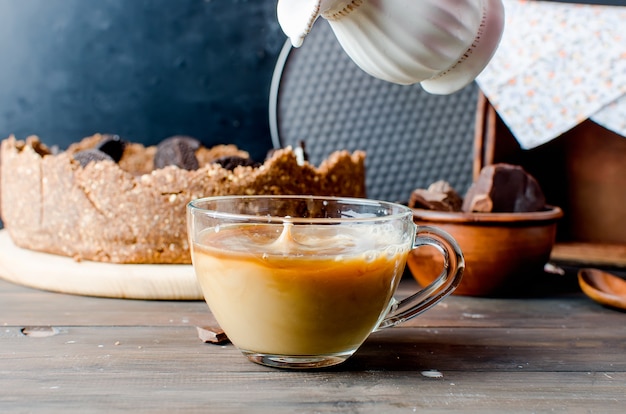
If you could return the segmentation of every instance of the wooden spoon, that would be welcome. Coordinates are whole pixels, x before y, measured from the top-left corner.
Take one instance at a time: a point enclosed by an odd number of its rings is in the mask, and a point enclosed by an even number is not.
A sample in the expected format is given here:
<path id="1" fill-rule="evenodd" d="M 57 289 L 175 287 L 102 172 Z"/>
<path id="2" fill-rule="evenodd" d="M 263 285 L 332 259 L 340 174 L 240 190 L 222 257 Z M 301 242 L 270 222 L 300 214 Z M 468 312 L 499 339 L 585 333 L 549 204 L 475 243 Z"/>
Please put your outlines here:
<path id="1" fill-rule="evenodd" d="M 592 299 L 604 305 L 612 307 L 626 310 L 626 280 L 606 272 L 597 269 L 585 268 L 578 271 L 578 278 L 579 284 L 583 292 Z"/>

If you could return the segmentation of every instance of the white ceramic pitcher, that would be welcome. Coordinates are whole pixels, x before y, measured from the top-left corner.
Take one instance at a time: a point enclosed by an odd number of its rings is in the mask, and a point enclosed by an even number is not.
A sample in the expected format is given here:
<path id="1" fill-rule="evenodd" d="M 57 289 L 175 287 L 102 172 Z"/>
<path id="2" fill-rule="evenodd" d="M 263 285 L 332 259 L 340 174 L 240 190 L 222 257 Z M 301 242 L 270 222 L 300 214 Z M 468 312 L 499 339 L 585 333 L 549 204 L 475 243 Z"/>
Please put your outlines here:
<path id="1" fill-rule="evenodd" d="M 504 28 L 504 8 L 500 0 L 278 0 L 277 13 L 279 24 L 294 46 L 300 47 L 319 15 L 328 21 L 342 47 L 354 62 L 370 75 L 393 83 L 404 84 L 420 83 L 425 90 L 434 94 L 450 94 L 471 83 L 485 67 L 495 52 Z"/>

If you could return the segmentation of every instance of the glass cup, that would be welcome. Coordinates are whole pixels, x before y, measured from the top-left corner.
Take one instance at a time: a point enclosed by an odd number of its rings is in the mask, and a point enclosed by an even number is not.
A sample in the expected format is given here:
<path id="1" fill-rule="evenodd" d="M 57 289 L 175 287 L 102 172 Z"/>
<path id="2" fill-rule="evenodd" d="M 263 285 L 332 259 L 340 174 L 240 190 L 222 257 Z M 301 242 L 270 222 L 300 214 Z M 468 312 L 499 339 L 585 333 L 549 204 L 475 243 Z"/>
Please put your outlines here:
<path id="1" fill-rule="evenodd" d="M 187 221 L 194 270 L 209 308 L 232 343 L 253 362 L 280 368 L 317 368 L 339 364 L 351 356 L 372 332 L 397 325 L 425 311 L 453 292 L 461 280 L 465 260 L 456 241 L 446 233 L 433 227 L 415 226 L 411 209 L 400 204 L 363 199 L 304 196 L 219 196 L 194 200 L 187 205 Z M 409 251 L 424 245 L 433 246 L 441 253 L 444 263 L 442 272 L 430 285 L 399 301 L 393 298 L 404 270 Z"/>

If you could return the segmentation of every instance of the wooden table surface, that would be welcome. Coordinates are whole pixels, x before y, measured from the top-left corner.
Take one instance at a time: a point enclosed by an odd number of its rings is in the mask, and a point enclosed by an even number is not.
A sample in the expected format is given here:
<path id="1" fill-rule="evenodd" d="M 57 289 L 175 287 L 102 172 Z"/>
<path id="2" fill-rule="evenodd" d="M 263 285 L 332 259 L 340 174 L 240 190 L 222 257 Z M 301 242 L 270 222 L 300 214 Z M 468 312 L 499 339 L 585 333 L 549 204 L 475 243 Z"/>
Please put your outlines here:
<path id="1" fill-rule="evenodd" d="M 393 413 L 432 412 L 568 412 L 589 413 L 626 412 L 626 314 L 597 304 L 575 290 L 521 298 L 477 298 L 453 296 L 405 325 L 374 333 L 351 359 L 335 368 L 312 371 L 283 371 L 248 362 L 231 344 L 218 345 L 202 343 L 195 327 L 215 324 L 206 304 L 200 301 L 150 301 L 110 299 L 69 295 L 35 290 L 0 280 L 0 412 L 167 412 L 260 412 L 283 413 L 334 412 Z M 417 287 L 413 280 L 404 278 L 399 292 L 401 297 Z"/>

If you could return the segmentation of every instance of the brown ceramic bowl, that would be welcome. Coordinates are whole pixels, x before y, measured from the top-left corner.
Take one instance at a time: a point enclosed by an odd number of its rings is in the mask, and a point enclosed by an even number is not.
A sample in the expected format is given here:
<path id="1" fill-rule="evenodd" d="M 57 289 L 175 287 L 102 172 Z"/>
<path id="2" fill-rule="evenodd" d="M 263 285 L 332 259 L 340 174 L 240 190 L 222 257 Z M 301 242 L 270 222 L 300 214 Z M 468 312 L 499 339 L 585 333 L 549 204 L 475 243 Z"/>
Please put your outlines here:
<path id="1" fill-rule="evenodd" d="M 418 209 L 413 209 L 414 221 L 417 225 L 425 225 L 437 227 L 447 232 L 457 240 L 464 254 L 466 266 L 463 277 L 454 294 L 473 296 L 495 296 L 511 294 L 521 287 L 532 282 L 536 277 L 543 274 L 543 267 L 548 261 L 555 241 L 557 221 L 562 217 L 563 213 L 559 207 L 550 206 L 543 211 L 524 213 L 474 213 L 448 212 Z M 434 250 L 428 247 L 421 247 L 410 252 L 407 264 L 414 277 L 420 285 L 426 286 L 441 272 L 443 263 Z"/>

